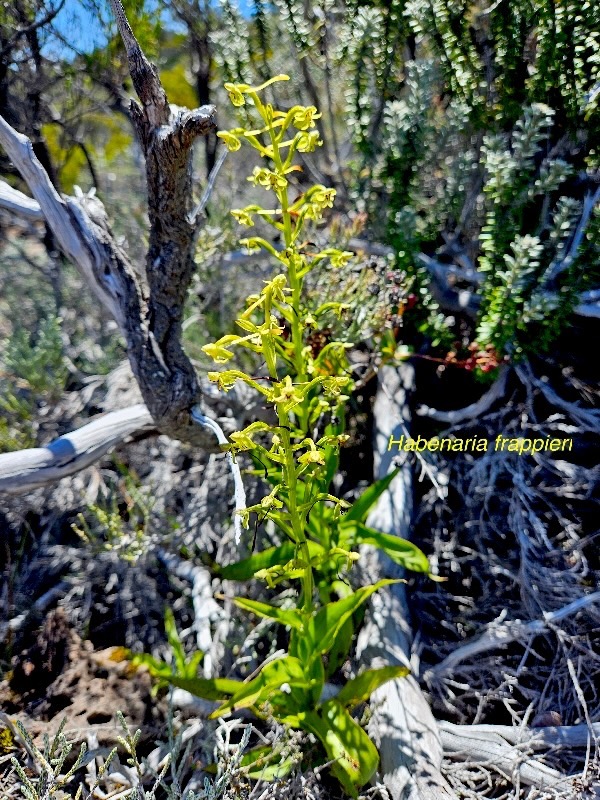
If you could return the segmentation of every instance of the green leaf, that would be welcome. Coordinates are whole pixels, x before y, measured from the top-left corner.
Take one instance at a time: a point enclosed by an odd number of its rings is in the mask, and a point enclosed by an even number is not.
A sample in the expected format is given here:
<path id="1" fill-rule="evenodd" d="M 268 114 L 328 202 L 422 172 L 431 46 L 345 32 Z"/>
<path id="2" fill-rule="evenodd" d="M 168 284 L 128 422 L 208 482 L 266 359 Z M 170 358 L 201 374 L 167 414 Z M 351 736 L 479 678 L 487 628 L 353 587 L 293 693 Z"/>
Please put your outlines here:
<path id="1" fill-rule="evenodd" d="M 342 524 L 347 520 L 362 522 L 366 520 L 368 514 L 381 495 L 385 492 L 400 470 L 396 469 L 383 478 L 375 482 L 367 488 L 353 504 L 343 517 Z"/>
<path id="2" fill-rule="evenodd" d="M 215 711 L 211 714 L 209 718 L 217 718 L 234 709 L 251 707 L 265 701 L 284 684 L 289 684 L 289 686 L 309 688 L 309 682 L 306 677 L 303 664 L 296 658 L 288 656 L 268 663 L 252 681 L 238 685 L 237 691 Z"/>
<path id="3" fill-rule="evenodd" d="M 302 630 L 304 623 L 303 615 L 298 609 L 284 609 L 264 603 L 244 598 L 233 598 L 233 601 L 238 607 L 256 614 L 262 617 L 272 619 L 283 625 L 289 626 L 297 630 Z"/>
<path id="4" fill-rule="evenodd" d="M 244 754 L 240 762 L 240 766 L 245 768 L 245 775 L 252 780 L 260 780 L 271 781 L 280 780 L 286 777 L 290 772 L 294 765 L 295 761 L 293 757 L 288 757 L 281 760 L 278 754 L 274 753 L 272 746 L 260 746 L 249 751 Z"/>
<path id="5" fill-rule="evenodd" d="M 375 690 L 388 681 L 399 678 L 404 677 L 410 673 L 409 668 L 402 666 L 387 666 L 382 668 L 366 670 L 355 678 L 347 682 L 336 697 L 339 703 L 346 707 L 352 707 L 362 702 L 365 702 Z"/>
<path id="6" fill-rule="evenodd" d="M 274 566 L 287 564 L 295 555 L 297 547 L 293 542 L 286 542 L 280 546 L 269 548 L 248 558 L 228 566 L 219 568 L 217 573 L 224 579 L 241 581 L 250 580 L 261 570 L 270 568 Z M 317 555 L 324 550 L 317 542 L 308 542 L 311 557 Z"/>
<path id="7" fill-rule="evenodd" d="M 169 680 L 173 675 L 173 670 L 172 665 L 164 661 L 158 659 L 149 654 L 133 654 L 129 653 L 128 655 L 134 667 L 142 666 L 146 667 L 152 677 L 162 680 Z"/>
<path id="8" fill-rule="evenodd" d="M 173 685 L 188 691 L 195 696 L 212 701 L 220 701 L 230 696 L 239 690 L 243 685 L 240 681 L 224 678 L 207 679 L 199 678 L 185 678 L 171 675 L 166 678 Z"/>
<path id="9" fill-rule="evenodd" d="M 352 618 L 348 618 L 340 628 L 336 637 L 328 654 L 327 674 L 330 678 L 344 662 L 348 655 L 354 633 L 354 626 Z"/>
<path id="10" fill-rule="evenodd" d="M 359 522 L 347 524 L 345 518 L 340 525 L 340 529 L 344 536 L 349 534 L 353 545 L 361 543 L 374 545 L 385 553 L 396 563 L 408 569 L 418 572 L 428 573 L 430 568 L 428 560 L 424 553 L 413 543 L 405 539 L 370 528 Z"/>
<path id="11" fill-rule="evenodd" d="M 201 651 L 197 650 L 191 656 L 185 668 L 184 677 L 193 678 L 197 676 L 199 666 L 205 654 Z"/>
<path id="12" fill-rule="evenodd" d="M 330 650 L 339 632 L 347 619 L 376 591 L 385 586 L 400 582 L 397 580 L 385 579 L 374 584 L 363 587 L 343 599 L 328 604 L 319 610 L 316 615 L 309 620 L 307 627 L 308 639 L 311 645 L 312 655 L 323 654 Z"/>
<path id="13" fill-rule="evenodd" d="M 167 607 L 165 611 L 164 627 L 168 642 L 173 656 L 176 674 L 182 675 L 186 675 L 186 656 L 185 651 L 180 639 L 176 624 L 175 618 L 172 609 Z"/>
<path id="14" fill-rule="evenodd" d="M 350 715 L 336 698 L 326 702 L 317 712 L 305 712 L 301 717 L 302 727 L 314 734 L 324 746 L 328 760 L 332 760 L 331 770 L 346 791 L 355 799 L 358 795 L 358 789 L 368 782 L 376 770 L 379 759 L 377 750 L 367 734 Z"/>

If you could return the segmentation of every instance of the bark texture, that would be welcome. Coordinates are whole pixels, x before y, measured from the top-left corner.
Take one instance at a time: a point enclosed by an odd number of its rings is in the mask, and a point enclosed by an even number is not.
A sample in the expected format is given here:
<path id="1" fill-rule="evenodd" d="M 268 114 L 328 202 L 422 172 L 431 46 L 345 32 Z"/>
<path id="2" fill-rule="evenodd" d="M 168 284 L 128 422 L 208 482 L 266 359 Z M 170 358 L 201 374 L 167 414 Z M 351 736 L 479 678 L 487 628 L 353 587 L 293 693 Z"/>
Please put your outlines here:
<path id="1" fill-rule="evenodd" d="M 196 227 L 192 218 L 192 152 L 195 139 L 215 130 L 215 107 L 205 106 L 192 110 L 171 108 L 155 67 L 146 57 L 133 34 L 119 0 L 110 0 L 125 48 L 132 80 L 140 102 L 131 100 L 130 112 L 145 156 L 148 194 L 149 244 L 145 267 L 135 269 L 112 235 L 103 206 L 93 194 L 70 198 L 60 196 L 36 155 L 29 139 L 16 131 L 0 116 L 0 142 L 28 185 L 36 202 L 2 187 L 0 205 L 20 211 L 31 220 L 37 218 L 39 208 L 63 252 L 80 270 L 102 303 L 116 320 L 125 339 L 130 363 L 146 406 L 158 430 L 170 436 L 211 451 L 220 449 L 213 434 L 193 421 L 191 409 L 204 401 L 197 374 L 181 344 L 183 309 L 193 273 Z"/>

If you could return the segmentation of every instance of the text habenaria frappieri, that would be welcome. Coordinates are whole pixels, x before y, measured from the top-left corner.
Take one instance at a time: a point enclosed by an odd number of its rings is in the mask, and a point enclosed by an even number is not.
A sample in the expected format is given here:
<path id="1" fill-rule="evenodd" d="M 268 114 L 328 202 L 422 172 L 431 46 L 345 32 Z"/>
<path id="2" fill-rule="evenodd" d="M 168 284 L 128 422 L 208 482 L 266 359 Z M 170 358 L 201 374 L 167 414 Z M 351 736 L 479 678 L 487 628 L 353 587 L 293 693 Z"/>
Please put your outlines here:
<path id="1" fill-rule="evenodd" d="M 400 452 L 470 452 L 474 453 L 491 451 L 513 453 L 520 455 L 535 454 L 545 451 L 554 452 L 573 451 L 573 438 L 542 438 L 506 437 L 500 434 L 493 440 L 489 440 L 483 437 L 471 437 L 467 438 L 453 437 L 444 438 L 440 437 L 426 438 L 419 435 L 416 439 L 403 434 L 397 438 L 391 435 L 388 442 L 388 451 L 396 450 Z"/>

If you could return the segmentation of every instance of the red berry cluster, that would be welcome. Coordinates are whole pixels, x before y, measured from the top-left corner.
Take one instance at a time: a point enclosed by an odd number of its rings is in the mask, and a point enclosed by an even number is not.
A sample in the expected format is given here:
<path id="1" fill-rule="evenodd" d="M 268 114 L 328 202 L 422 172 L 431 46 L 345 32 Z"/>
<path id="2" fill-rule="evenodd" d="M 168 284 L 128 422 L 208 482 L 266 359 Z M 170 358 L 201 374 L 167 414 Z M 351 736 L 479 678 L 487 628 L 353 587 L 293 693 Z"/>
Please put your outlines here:
<path id="1" fill-rule="evenodd" d="M 468 345 L 469 356 L 460 359 L 456 350 L 449 352 L 445 359 L 446 363 L 455 365 L 468 371 L 472 371 L 478 369 L 484 373 L 488 373 L 497 368 L 503 363 L 509 360 L 507 356 L 503 356 L 495 349 L 493 345 L 488 344 L 482 349 L 477 342 L 473 342 Z"/>

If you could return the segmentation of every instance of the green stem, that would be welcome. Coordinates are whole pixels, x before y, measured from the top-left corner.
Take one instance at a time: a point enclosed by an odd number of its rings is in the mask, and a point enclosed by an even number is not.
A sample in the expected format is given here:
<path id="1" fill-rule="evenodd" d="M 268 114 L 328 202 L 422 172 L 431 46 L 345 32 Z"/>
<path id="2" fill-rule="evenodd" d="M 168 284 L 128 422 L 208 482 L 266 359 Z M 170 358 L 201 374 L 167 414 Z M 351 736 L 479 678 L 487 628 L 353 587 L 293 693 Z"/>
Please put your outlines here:
<path id="1" fill-rule="evenodd" d="M 297 487 L 298 483 L 290 435 L 287 429 L 290 423 L 288 414 L 279 407 L 278 413 L 281 431 L 282 448 L 285 454 L 284 473 L 285 484 L 288 491 L 288 510 L 291 518 L 293 534 L 299 545 L 303 559 L 307 565 L 304 570 L 302 579 L 303 589 L 303 609 L 308 614 L 312 614 L 313 608 L 313 582 L 312 567 L 310 563 L 310 553 L 306 536 L 304 530 L 303 516 L 299 511 L 297 505 Z"/>
<path id="2" fill-rule="evenodd" d="M 303 559 L 307 565 L 303 572 L 302 582 L 303 588 L 303 608 L 308 615 L 313 613 L 313 577 L 308 544 L 304 529 L 304 519 L 297 506 L 298 481 L 290 433 L 291 421 L 288 414 L 280 404 L 277 409 L 281 432 L 282 449 L 285 456 L 284 469 L 284 478 L 289 497 L 288 506 L 293 534 L 300 548 Z M 306 377 L 302 354 L 303 345 L 300 321 L 300 303 L 302 288 L 302 279 L 297 276 L 296 267 L 293 228 L 289 205 L 287 186 L 276 192 L 281 204 L 284 240 L 287 258 L 289 284 L 292 291 L 291 302 L 291 340 L 293 345 L 295 373 L 299 382 L 304 382 Z M 279 173 L 283 174 L 284 168 L 279 147 L 279 140 L 273 127 L 269 122 L 265 108 L 257 96 L 253 95 L 257 109 L 267 125 L 273 151 L 273 160 Z M 299 426 L 303 432 L 306 425 L 306 410 L 304 402 L 297 414 Z M 265 312 L 271 311 L 265 307 Z"/>
<path id="3" fill-rule="evenodd" d="M 288 277 L 292 291 L 291 304 L 293 311 L 291 323 L 291 337 L 294 348 L 294 365 L 299 381 L 305 381 L 304 366 L 302 356 L 302 350 L 303 344 L 299 316 L 302 287 L 302 280 L 297 276 L 295 259 L 296 253 L 294 246 L 294 241 L 292 219 L 289 210 L 289 202 L 287 186 L 277 192 L 281 205 L 285 248 L 288 253 Z M 270 128 L 269 132 L 273 150 L 273 160 L 278 171 L 282 174 L 284 169 L 278 141 L 274 131 Z"/>

